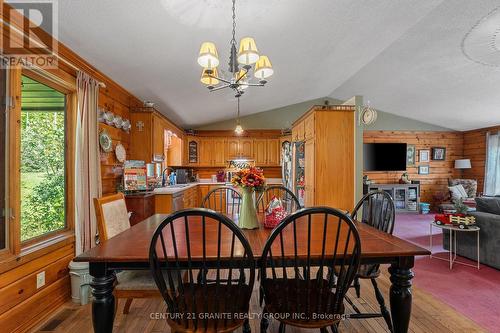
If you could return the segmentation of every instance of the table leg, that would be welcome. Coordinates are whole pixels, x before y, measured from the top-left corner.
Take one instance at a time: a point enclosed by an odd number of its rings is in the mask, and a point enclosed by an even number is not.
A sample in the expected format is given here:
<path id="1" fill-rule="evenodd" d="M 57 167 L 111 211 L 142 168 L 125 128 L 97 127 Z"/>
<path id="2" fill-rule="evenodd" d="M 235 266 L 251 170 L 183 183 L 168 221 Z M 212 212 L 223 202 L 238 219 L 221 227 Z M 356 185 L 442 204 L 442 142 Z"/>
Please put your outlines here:
<path id="1" fill-rule="evenodd" d="M 480 243 L 479 234 L 479 230 L 476 231 L 477 235 L 477 269 L 480 269 Z"/>
<path id="2" fill-rule="evenodd" d="M 397 263 L 393 263 L 389 269 L 390 277 L 392 284 L 390 288 L 390 304 L 394 333 L 407 332 L 408 330 L 411 313 L 412 300 L 411 285 L 411 280 L 414 275 L 411 269 L 414 264 L 414 257 L 400 257 Z"/>
<path id="3" fill-rule="evenodd" d="M 116 278 L 114 272 L 107 270 L 104 263 L 90 263 L 90 274 L 94 277 L 91 283 L 93 299 L 92 308 L 92 319 L 94 331 L 96 333 L 112 332 L 115 313 L 115 299 L 113 293 L 114 282 Z"/>

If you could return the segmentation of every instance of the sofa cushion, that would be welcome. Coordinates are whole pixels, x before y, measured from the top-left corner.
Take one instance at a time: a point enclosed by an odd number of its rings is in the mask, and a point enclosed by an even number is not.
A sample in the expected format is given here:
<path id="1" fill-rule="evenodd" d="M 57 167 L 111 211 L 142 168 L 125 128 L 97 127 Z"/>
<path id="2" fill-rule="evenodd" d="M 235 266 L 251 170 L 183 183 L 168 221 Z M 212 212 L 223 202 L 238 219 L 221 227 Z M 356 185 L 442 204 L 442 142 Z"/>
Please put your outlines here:
<path id="1" fill-rule="evenodd" d="M 464 188 L 467 194 L 468 199 L 469 198 L 475 198 L 477 193 L 477 181 L 472 179 L 449 179 L 448 182 L 448 186 L 453 186 L 461 184 Z"/>
<path id="2" fill-rule="evenodd" d="M 476 201 L 476 207 L 477 211 L 500 215 L 500 198 L 498 197 L 479 197 L 475 199 Z"/>
<path id="3" fill-rule="evenodd" d="M 448 188 L 450 192 L 452 197 L 452 201 L 455 201 L 460 199 L 464 199 L 468 197 L 467 194 L 466 190 L 464 189 L 463 185 L 459 184 L 458 185 L 450 186 Z"/>

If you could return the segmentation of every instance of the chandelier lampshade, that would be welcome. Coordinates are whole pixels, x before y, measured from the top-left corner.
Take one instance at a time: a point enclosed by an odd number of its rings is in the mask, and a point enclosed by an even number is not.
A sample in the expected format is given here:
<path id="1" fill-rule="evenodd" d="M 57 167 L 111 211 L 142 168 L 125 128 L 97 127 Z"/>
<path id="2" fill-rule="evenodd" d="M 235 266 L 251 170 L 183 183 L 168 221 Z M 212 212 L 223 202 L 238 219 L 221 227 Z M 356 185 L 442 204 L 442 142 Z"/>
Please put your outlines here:
<path id="1" fill-rule="evenodd" d="M 238 63 L 245 65 L 250 65 L 256 63 L 259 59 L 259 55 L 257 47 L 255 41 L 252 37 L 245 37 L 240 40 L 238 56 L 237 57 Z"/>
<path id="2" fill-rule="evenodd" d="M 211 69 L 216 68 L 219 64 L 219 62 L 217 50 L 215 44 L 212 42 L 203 42 L 200 48 L 198 59 L 198 64 L 202 67 L 207 69 Z"/>
<path id="3" fill-rule="evenodd" d="M 210 73 L 213 75 L 208 75 L 207 70 L 209 68 L 203 68 L 200 80 L 203 84 L 210 86 L 218 85 L 219 81 L 217 78 L 218 73 L 216 68 L 211 69 L 212 72 Z"/>
<path id="4" fill-rule="evenodd" d="M 235 131 L 236 134 L 239 135 L 243 134 L 244 131 L 241 125 L 238 123 L 234 131 Z"/>
<path id="5" fill-rule="evenodd" d="M 273 71 L 271 62 L 267 56 L 260 56 L 260 57 L 255 66 L 254 76 L 259 79 L 265 79 L 273 75 L 274 71 Z"/>

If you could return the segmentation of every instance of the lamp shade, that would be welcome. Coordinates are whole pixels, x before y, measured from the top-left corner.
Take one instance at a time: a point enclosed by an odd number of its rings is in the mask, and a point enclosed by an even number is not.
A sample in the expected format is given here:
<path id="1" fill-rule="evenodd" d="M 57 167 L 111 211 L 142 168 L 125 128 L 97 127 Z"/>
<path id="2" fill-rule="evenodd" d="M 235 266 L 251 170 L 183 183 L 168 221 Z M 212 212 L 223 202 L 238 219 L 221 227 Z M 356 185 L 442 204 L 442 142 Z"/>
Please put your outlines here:
<path id="1" fill-rule="evenodd" d="M 200 48 L 198 59 L 198 64 L 203 67 L 206 68 L 211 69 L 217 67 L 219 64 L 219 62 L 217 50 L 215 44 L 212 42 L 203 42 Z"/>
<path id="2" fill-rule="evenodd" d="M 272 65 L 268 57 L 266 56 L 260 56 L 260 57 L 255 66 L 255 69 L 254 76 L 259 79 L 264 79 L 269 77 L 274 74 L 273 73 Z"/>
<path id="3" fill-rule="evenodd" d="M 220 81 L 216 78 L 210 76 L 206 73 L 207 69 L 208 68 L 204 68 L 202 72 L 200 80 L 203 84 L 211 86 L 217 85 L 219 82 Z M 218 76 L 217 69 L 213 67 L 211 75 L 214 76 Z"/>
<path id="4" fill-rule="evenodd" d="M 455 160 L 455 168 L 458 169 L 470 169 L 471 167 L 471 163 L 470 159 L 458 159 L 460 160 Z"/>
<path id="5" fill-rule="evenodd" d="M 240 64 L 249 65 L 256 63 L 259 59 L 259 54 L 256 45 L 255 40 L 251 37 L 245 37 L 240 40 L 239 50 L 237 60 Z"/>
<path id="6" fill-rule="evenodd" d="M 235 132 L 237 135 L 241 135 L 244 131 L 241 125 L 239 124 L 238 123 L 235 129 Z"/>

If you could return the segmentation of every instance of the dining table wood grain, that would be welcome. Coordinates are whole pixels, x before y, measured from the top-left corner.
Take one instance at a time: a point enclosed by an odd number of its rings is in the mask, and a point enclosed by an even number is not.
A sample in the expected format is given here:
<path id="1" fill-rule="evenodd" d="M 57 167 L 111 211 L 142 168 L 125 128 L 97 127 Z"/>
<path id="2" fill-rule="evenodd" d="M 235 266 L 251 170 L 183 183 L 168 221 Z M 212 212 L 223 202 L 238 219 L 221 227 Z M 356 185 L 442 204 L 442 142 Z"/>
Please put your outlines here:
<path id="1" fill-rule="evenodd" d="M 77 256 L 74 261 L 89 262 L 90 273 L 93 278 L 91 285 L 93 296 L 93 326 L 95 332 L 111 332 L 113 327 L 114 305 L 113 288 L 115 284 L 115 272 L 121 270 L 141 270 L 149 269 L 149 249 L 152 236 L 157 227 L 168 215 L 156 214 L 133 226 L 129 229 Z M 431 254 L 428 250 L 400 238 L 380 231 L 366 224 L 355 221 L 361 242 L 361 263 L 391 264 L 389 269 L 391 284 L 389 295 L 394 332 L 407 332 L 411 313 L 412 296 L 411 291 L 412 268 L 415 256 Z M 265 228 L 261 225 L 258 229 L 242 230 L 251 247 L 256 265 L 260 264 L 262 251 L 272 230 Z M 191 217 L 188 221 L 191 257 L 194 261 L 202 259 L 202 233 L 200 217 Z M 312 223 L 311 235 L 312 239 L 311 258 L 321 257 L 321 241 L 314 242 L 315 236 L 319 240 L 324 228 L 318 223 Z M 180 260 L 187 257 L 182 249 L 186 247 L 184 221 L 176 226 L 176 243 Z M 222 244 L 220 254 L 222 261 L 230 264 L 230 247 L 223 244 L 229 244 L 232 234 L 223 230 L 220 235 Z M 307 231 L 299 228 L 307 228 L 307 223 L 297 223 L 297 244 L 306 243 Z M 206 240 L 217 237 L 216 222 L 212 227 L 210 221 L 206 221 Z M 216 256 L 215 242 L 207 241 L 206 260 Z M 285 253 L 293 253 L 292 246 L 293 242 L 286 234 L 282 234 L 285 246 Z M 330 237 L 333 244 L 334 232 L 327 233 L 327 244 Z M 172 251 L 172 242 L 167 242 L 167 252 Z M 301 250 L 299 245 L 298 254 L 300 259 Z M 237 216 L 232 220 L 238 222 Z M 299 237 L 304 237 L 302 243 Z"/>

